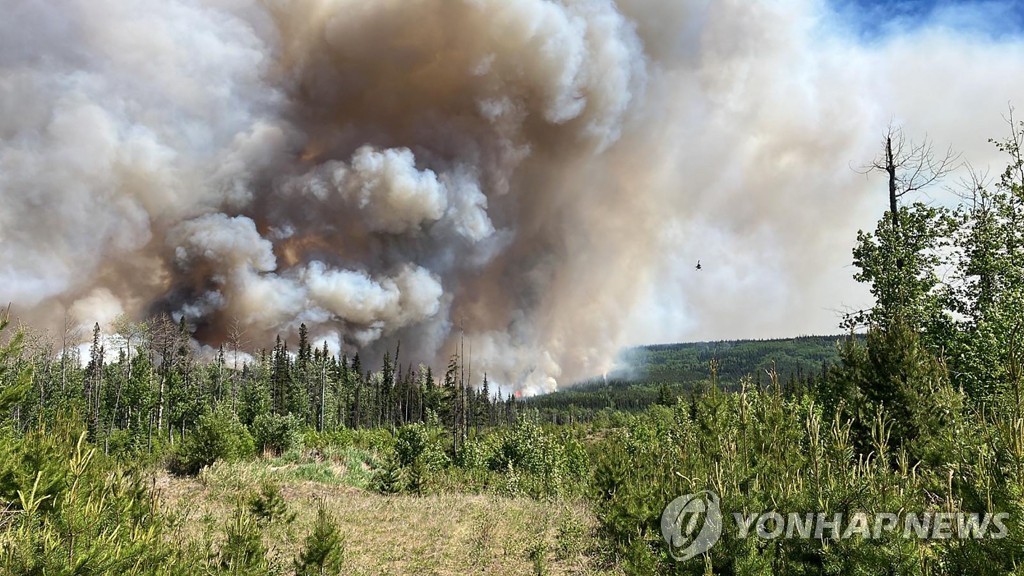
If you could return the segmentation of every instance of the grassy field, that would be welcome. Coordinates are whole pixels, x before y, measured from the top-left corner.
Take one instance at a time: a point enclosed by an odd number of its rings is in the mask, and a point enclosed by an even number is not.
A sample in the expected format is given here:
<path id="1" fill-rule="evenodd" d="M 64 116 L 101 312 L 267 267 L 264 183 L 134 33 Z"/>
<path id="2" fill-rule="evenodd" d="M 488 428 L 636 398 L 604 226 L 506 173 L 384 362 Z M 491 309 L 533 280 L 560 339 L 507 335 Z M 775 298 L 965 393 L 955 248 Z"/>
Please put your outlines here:
<path id="1" fill-rule="evenodd" d="M 603 566 L 594 545 L 595 518 L 582 500 L 538 500 L 497 495 L 447 493 L 386 496 L 364 489 L 369 473 L 357 450 L 319 460 L 307 456 L 213 465 L 194 478 L 177 477 L 160 471 L 152 480 L 166 510 L 175 518 L 177 544 L 184 546 L 213 546 L 222 541 L 225 527 L 239 503 L 243 505 L 268 482 L 278 487 L 287 507 L 287 517 L 266 523 L 263 538 L 272 562 L 285 568 L 297 553 L 316 516 L 318 502 L 322 502 L 341 528 L 345 544 L 345 573 L 354 575 L 479 574 L 613 575 L 622 573 Z"/>

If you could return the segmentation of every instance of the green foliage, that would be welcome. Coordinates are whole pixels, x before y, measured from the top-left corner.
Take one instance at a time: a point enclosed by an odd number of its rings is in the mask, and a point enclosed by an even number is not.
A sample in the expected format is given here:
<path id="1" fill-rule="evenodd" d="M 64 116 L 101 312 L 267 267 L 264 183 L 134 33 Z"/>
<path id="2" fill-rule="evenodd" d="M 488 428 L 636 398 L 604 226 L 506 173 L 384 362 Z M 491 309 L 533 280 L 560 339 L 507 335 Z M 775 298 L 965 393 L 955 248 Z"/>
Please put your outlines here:
<path id="1" fill-rule="evenodd" d="M 254 451 L 254 442 L 248 431 L 233 413 L 221 407 L 200 417 L 194 430 L 172 459 L 172 470 L 185 474 L 196 474 L 204 467 L 208 466 L 219 460 L 232 461 L 252 455 Z"/>
<path id="2" fill-rule="evenodd" d="M 467 439 L 463 444 L 459 446 L 459 450 L 454 459 L 454 464 L 466 470 L 488 468 L 488 462 L 496 448 L 496 443 L 500 438 L 498 434 L 493 434 L 488 436 L 472 438 Z"/>
<path id="3" fill-rule="evenodd" d="M 415 460 L 407 469 L 407 475 L 406 490 L 411 493 L 419 495 L 423 493 L 427 483 L 427 468 L 422 460 Z"/>
<path id="4" fill-rule="evenodd" d="M 289 475 L 294 478 L 303 481 L 317 482 L 323 484 L 338 484 L 342 479 L 338 478 L 328 463 L 320 462 L 306 462 L 298 465 Z"/>
<path id="5" fill-rule="evenodd" d="M 394 452 L 395 437 L 390 430 L 378 428 L 376 429 L 364 429 L 352 431 L 351 437 L 351 445 L 357 448 L 371 452 L 380 453 Z"/>
<path id="6" fill-rule="evenodd" d="M 869 284 L 876 301 L 874 308 L 862 317 L 851 319 L 856 323 L 863 324 L 868 323 L 885 329 L 897 318 L 902 322 L 910 322 L 914 330 L 941 321 L 942 303 L 937 289 L 939 282 L 938 267 L 942 260 L 943 250 L 949 245 L 950 215 L 945 209 L 918 203 L 898 208 L 900 227 L 894 229 L 889 212 L 880 220 L 874 233 L 859 232 L 853 262 L 859 271 L 853 276 L 856 280 Z"/>
<path id="7" fill-rule="evenodd" d="M 267 574 L 269 570 L 269 563 L 267 559 L 267 548 L 263 541 L 263 534 L 260 524 L 257 519 L 240 506 L 234 512 L 229 522 L 225 528 L 225 539 L 219 551 L 219 567 L 230 574 Z"/>
<path id="8" fill-rule="evenodd" d="M 389 443 L 379 439 L 373 439 L 372 444 L 379 446 L 370 482 L 373 489 L 382 494 L 395 494 L 407 491 L 419 494 L 423 492 L 432 474 L 449 466 L 450 460 L 445 451 L 444 442 L 447 437 L 447 431 L 420 423 L 412 423 L 400 427 Z"/>
<path id="9" fill-rule="evenodd" d="M 398 429 L 395 440 L 394 449 L 396 457 L 400 465 L 404 467 L 411 467 L 417 464 L 426 470 L 437 470 L 447 465 L 449 459 L 443 447 L 446 431 L 420 423 L 414 423 L 405 425 Z"/>
<path id="10" fill-rule="evenodd" d="M 32 364 L 20 361 L 20 357 L 24 344 L 24 333 L 19 330 L 7 342 L 0 345 L 0 418 L 9 413 L 11 408 L 25 399 L 32 387 L 32 377 L 34 369 Z M 9 326 L 8 311 L 4 310 L 0 317 L 0 334 Z"/>
<path id="11" fill-rule="evenodd" d="M 0 573 L 9 574 L 183 574 L 204 568 L 204 560 L 191 549 L 173 549 L 167 536 L 168 523 L 159 511 L 142 478 L 119 468 L 84 441 L 84 433 L 69 425 L 22 436 L 9 436 L 0 446 L 0 461 L 7 471 L 29 464 L 35 469 L 5 475 L 6 491 L 15 490 L 16 507 L 9 508 L 0 527 Z"/>
<path id="12" fill-rule="evenodd" d="M 953 420 L 963 414 L 962 400 L 953 392 L 944 365 L 926 349 L 917 332 L 899 318 L 894 318 L 886 330 L 878 329 L 870 331 L 864 347 L 852 342 L 843 352 L 843 361 L 833 372 L 829 380 L 835 383 L 827 393 L 839 396 L 828 398 L 826 404 L 853 423 L 853 435 L 859 451 L 867 453 L 872 445 L 871 428 L 880 416 L 891 424 L 885 430 L 890 445 L 906 450 L 913 463 L 923 460 L 939 465 L 948 455 L 936 451 L 941 444 L 940 437 L 947 433 Z"/>
<path id="13" fill-rule="evenodd" d="M 81 427 L 69 420 L 63 420 L 62 424 L 49 429 L 35 429 L 22 436 L 8 429 L 0 430 L 3 440 L 0 444 L 0 500 L 11 503 L 16 507 L 20 499 L 18 494 L 31 491 L 43 500 L 44 509 L 48 509 L 64 495 L 68 488 L 66 480 L 68 472 L 67 459 L 70 451 L 69 440 L 84 433 Z"/>
<path id="14" fill-rule="evenodd" d="M 283 521 L 287 523 L 294 521 L 296 515 L 288 510 L 287 502 L 283 498 L 279 485 L 268 480 L 264 480 L 261 484 L 259 492 L 250 496 L 248 503 L 248 512 L 260 522 L 268 523 Z"/>
<path id="15" fill-rule="evenodd" d="M 250 429 L 256 448 L 261 452 L 279 455 L 300 444 L 300 435 L 301 423 L 293 414 L 283 415 L 266 413 L 256 416 L 251 424 Z"/>
<path id="16" fill-rule="evenodd" d="M 803 377 L 819 373 L 823 363 L 829 364 L 837 360 L 834 345 L 836 338 L 832 336 L 805 336 L 785 339 L 745 340 L 667 344 L 645 346 L 627 353 L 626 357 L 639 373 L 638 380 L 655 383 L 659 388 L 661 383 L 699 383 L 708 379 L 708 366 L 712 360 L 716 361 L 718 376 L 723 386 L 731 388 L 738 386 L 743 378 L 760 374 L 774 367 L 784 381 L 791 376 Z"/>
<path id="17" fill-rule="evenodd" d="M 628 574 L 672 573 L 701 574 L 707 568 L 700 558 L 679 564 L 669 557 L 659 529 L 662 510 L 675 497 L 710 489 L 719 494 L 724 512 L 805 511 L 849 514 L 856 511 L 1017 511 L 1022 480 L 1012 472 L 1016 457 L 993 458 L 988 438 L 1004 437 L 1006 423 L 996 425 L 977 418 L 964 404 L 962 395 L 940 378 L 917 396 L 906 396 L 906 413 L 885 409 L 870 415 L 827 413 L 811 397 L 787 398 L 777 389 L 753 388 L 730 394 L 711 389 L 691 403 L 679 402 L 670 414 L 655 408 L 633 419 L 623 432 L 606 437 L 597 448 L 592 497 L 596 505 L 601 534 Z M 740 539 L 730 521 L 724 533 L 705 560 L 717 573 L 866 574 L 886 572 L 893 566 L 898 574 L 931 574 L 971 572 L 983 565 L 985 573 L 1010 573 L 1022 557 L 1021 533 L 1013 529 L 1007 539 L 986 541 L 912 540 L 893 535 L 876 540 Z M 908 334 L 868 337 L 900 350 L 904 361 L 913 358 L 926 375 L 933 367 Z M 870 373 L 870 351 L 857 352 L 868 364 L 861 369 Z M 907 423 L 894 422 L 893 413 L 909 419 Z M 977 565 L 978 556 L 989 556 L 989 560 Z M 864 438 L 857 440 L 856 429 L 864 430 Z"/>
<path id="18" fill-rule="evenodd" d="M 345 541 L 336 523 L 327 513 L 324 503 L 319 501 L 317 511 L 317 516 L 312 531 L 305 539 L 303 548 L 294 562 L 296 576 L 310 576 L 317 575 L 324 576 L 341 574 L 344 565 Z"/>
<path id="19" fill-rule="evenodd" d="M 398 462 L 401 466 L 410 466 L 426 452 L 429 442 L 428 433 L 424 426 L 417 424 L 412 424 L 401 427 L 398 431 L 395 446 L 395 451 Z"/>
<path id="20" fill-rule="evenodd" d="M 509 469 L 513 469 L 539 473 L 543 470 L 545 451 L 550 451 L 550 439 L 536 423 L 530 420 L 523 420 L 515 426 L 503 432 L 499 437 L 499 443 L 489 460 L 488 465 L 492 470 L 501 471 Z"/>
<path id="21" fill-rule="evenodd" d="M 238 392 L 238 412 L 240 420 L 245 424 L 251 426 L 259 416 L 271 413 L 272 403 L 269 381 L 268 367 L 258 364 L 249 369 L 247 368 L 245 375 L 249 377 L 244 380 L 244 384 Z"/>
<path id="22" fill-rule="evenodd" d="M 952 280 L 945 292 L 947 307 L 963 319 L 951 326 L 942 339 L 955 383 L 968 392 L 973 399 L 991 409 L 1008 408 L 1020 415 L 1022 379 L 1021 360 L 1024 355 L 1024 217 L 1024 158 L 1021 151 L 1024 140 L 1024 123 L 1015 123 L 1011 109 L 1009 120 L 1010 134 L 1005 140 L 991 140 L 1008 158 L 1007 166 L 993 187 L 986 187 L 979 181 L 968 192 L 971 198 L 956 210 L 958 227 L 951 236 L 955 250 L 951 255 Z"/>
<path id="23" fill-rule="evenodd" d="M 379 460 L 371 478 L 371 484 L 374 490 L 381 494 L 390 495 L 401 493 L 406 487 L 405 472 L 401 465 L 395 457 L 388 455 Z"/>
<path id="24" fill-rule="evenodd" d="M 319 432 L 312 429 L 307 429 L 303 435 L 302 443 L 304 447 L 322 452 L 327 452 L 333 449 L 343 449 L 348 448 L 354 445 L 358 431 L 344 428 Z"/>
<path id="25" fill-rule="evenodd" d="M 532 572 L 534 576 L 545 576 L 548 574 L 547 561 L 547 555 L 548 547 L 546 542 L 542 540 L 537 540 L 528 548 L 528 557 L 532 564 L 533 571 Z"/>
<path id="26" fill-rule="evenodd" d="M 585 382 L 547 394 L 526 399 L 524 403 L 527 407 L 539 409 L 544 416 L 563 423 L 591 420 L 620 411 L 641 411 L 656 403 L 671 404 L 677 397 L 687 397 L 699 391 L 709 377 L 709 364 L 715 360 L 719 385 L 734 391 L 745 377 L 762 378 L 767 370 L 775 370 L 783 384 L 793 383 L 795 388 L 807 388 L 811 379 L 820 378 L 823 368 L 838 361 L 836 342 L 841 338 L 834 336 L 807 336 L 787 339 L 721 341 L 651 345 L 629 350 L 623 353 L 623 362 L 630 366 L 629 372 L 622 375 L 613 374 L 608 380 Z"/>
<path id="27" fill-rule="evenodd" d="M 589 468 L 589 457 L 579 441 L 567 432 L 559 437 L 546 431 L 532 420 L 524 419 L 512 427 L 506 429 L 499 434 L 493 451 L 487 460 L 488 467 L 493 471 L 506 473 L 507 479 L 507 490 L 513 494 L 523 493 L 536 497 L 568 494 L 583 489 Z"/>

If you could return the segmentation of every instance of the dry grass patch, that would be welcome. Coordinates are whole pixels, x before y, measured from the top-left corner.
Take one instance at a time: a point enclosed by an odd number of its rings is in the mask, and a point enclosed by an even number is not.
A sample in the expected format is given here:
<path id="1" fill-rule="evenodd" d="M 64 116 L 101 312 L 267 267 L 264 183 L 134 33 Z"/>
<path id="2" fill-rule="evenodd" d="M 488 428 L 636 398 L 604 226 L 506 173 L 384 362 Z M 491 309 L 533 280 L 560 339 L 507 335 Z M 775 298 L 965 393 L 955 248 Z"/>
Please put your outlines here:
<path id="1" fill-rule="evenodd" d="M 322 499 L 345 537 L 345 573 L 355 575 L 460 575 L 468 574 L 491 575 L 526 574 L 565 575 L 619 574 L 602 570 L 593 544 L 595 520 L 583 501 L 543 501 L 487 495 L 450 494 L 383 496 L 337 482 L 301 481 L 285 470 L 257 462 L 215 466 L 195 479 L 159 475 L 154 483 L 167 509 L 178 517 L 176 536 L 182 545 L 207 540 L 219 542 L 224 526 L 235 507 L 257 491 L 262 481 L 276 482 L 294 520 L 270 522 L 263 533 L 272 562 L 280 568 L 289 567 L 316 518 L 317 502 Z"/>

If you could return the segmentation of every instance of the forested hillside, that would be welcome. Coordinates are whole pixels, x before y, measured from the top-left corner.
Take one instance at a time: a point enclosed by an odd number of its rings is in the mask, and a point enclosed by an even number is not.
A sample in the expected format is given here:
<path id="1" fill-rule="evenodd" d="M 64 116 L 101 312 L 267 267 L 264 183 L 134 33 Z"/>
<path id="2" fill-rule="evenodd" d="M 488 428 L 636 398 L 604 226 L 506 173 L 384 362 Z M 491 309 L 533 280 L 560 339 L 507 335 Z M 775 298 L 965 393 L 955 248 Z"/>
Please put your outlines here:
<path id="1" fill-rule="evenodd" d="M 774 368 L 783 380 L 794 378 L 801 380 L 808 376 L 821 374 L 826 365 L 834 363 L 839 357 L 838 344 L 844 336 L 805 336 L 787 339 L 725 341 L 667 344 L 646 346 L 627 352 L 626 357 L 633 365 L 636 372 L 636 380 L 651 382 L 697 382 L 709 379 L 709 362 L 716 361 L 719 380 L 725 385 L 734 385 L 747 376 L 763 380 L 765 371 Z"/>
<path id="2" fill-rule="evenodd" d="M 579 383 L 542 396 L 525 399 L 525 405 L 539 410 L 548 419 L 588 420 L 601 410 L 640 411 L 654 404 L 672 405 L 679 396 L 688 398 L 703 391 L 711 382 L 713 368 L 716 385 L 727 390 L 738 390 L 745 379 L 752 386 L 765 386 L 774 374 L 788 393 L 811 389 L 839 359 L 842 341 L 852 336 L 808 336 L 788 339 L 722 341 L 651 345 L 627 350 L 622 355 L 622 361 L 629 364 L 628 368 L 614 373 L 608 378 Z"/>

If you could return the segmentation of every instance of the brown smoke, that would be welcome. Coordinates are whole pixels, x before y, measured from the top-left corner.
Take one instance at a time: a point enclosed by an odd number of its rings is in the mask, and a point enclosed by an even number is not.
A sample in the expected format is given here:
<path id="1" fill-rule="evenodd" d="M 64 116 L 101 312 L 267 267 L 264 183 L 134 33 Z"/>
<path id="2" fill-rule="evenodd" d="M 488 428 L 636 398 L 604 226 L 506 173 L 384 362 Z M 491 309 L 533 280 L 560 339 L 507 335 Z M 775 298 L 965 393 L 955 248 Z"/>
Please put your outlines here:
<path id="1" fill-rule="evenodd" d="M 897 42 L 870 49 L 824 33 L 825 4 L 630 0 L 155 0 L 131 3 L 114 0 L 12 1 L 0 38 L 0 296 L 49 326 L 67 312 L 84 323 L 167 311 L 192 322 L 199 342 L 218 345 L 236 319 L 255 343 L 293 334 L 305 322 L 316 339 L 377 354 L 401 340 L 403 357 L 441 364 L 464 332 L 475 368 L 505 387 L 537 391 L 608 370 L 621 345 L 664 338 L 745 336 L 832 329 L 822 303 L 861 293 L 839 285 L 854 229 L 870 225 L 872 205 L 853 192 L 866 186 L 847 170 L 851 161 L 871 157 L 876 135 L 896 106 L 915 101 L 902 86 L 921 79 L 898 64 L 917 58 Z M 921 35 L 936 60 L 972 48 L 995 70 L 1019 65 L 1019 48 L 970 38 Z M 699 281 L 689 273 L 700 256 L 712 264 Z M 917 106 L 906 106 L 908 119 L 934 121 Z M 999 91 L 986 126 L 998 130 Z M 808 317 L 792 317 L 800 305 L 813 308 Z"/>

